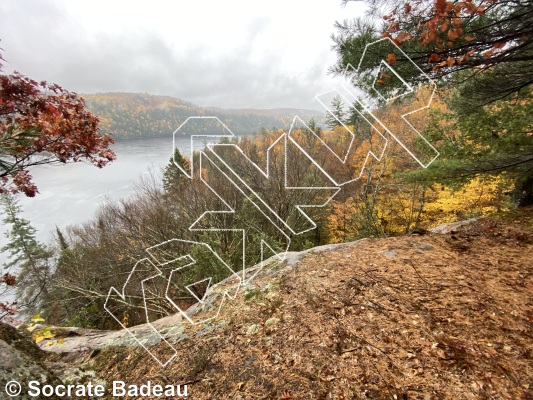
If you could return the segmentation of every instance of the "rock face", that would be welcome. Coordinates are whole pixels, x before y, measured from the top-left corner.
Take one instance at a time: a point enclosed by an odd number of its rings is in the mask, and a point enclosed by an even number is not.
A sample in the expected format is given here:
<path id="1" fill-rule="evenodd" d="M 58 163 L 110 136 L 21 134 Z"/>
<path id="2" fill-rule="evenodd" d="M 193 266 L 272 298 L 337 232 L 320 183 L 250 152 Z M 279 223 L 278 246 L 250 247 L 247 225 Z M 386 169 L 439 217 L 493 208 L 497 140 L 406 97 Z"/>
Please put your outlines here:
<path id="1" fill-rule="evenodd" d="M 190 383 L 189 391 L 195 400 L 220 398 L 309 399 L 473 399 L 484 398 L 533 399 L 533 372 L 531 365 L 533 304 L 530 300 L 533 283 L 531 256 L 533 250 L 532 213 L 527 226 L 484 220 L 458 227 L 448 226 L 455 234 L 427 233 L 366 240 L 357 243 L 326 246 L 301 253 L 288 253 L 285 261 L 268 263 L 242 286 L 238 296 L 224 305 L 218 314 L 216 297 L 232 286 L 232 280 L 212 285 L 204 303 L 190 312 L 193 317 L 217 317 L 204 325 L 183 323 L 181 335 L 167 338 L 178 353 L 163 369 L 159 362 L 175 354 L 163 342 L 149 348 L 158 358 L 156 362 L 143 348 L 119 346 L 103 348 L 84 365 L 109 381 L 116 380 L 139 384 L 149 381 L 162 385 L 169 383 Z"/>
<path id="2" fill-rule="evenodd" d="M 239 294 L 218 310 L 218 299 L 236 284 L 231 278 L 211 286 L 204 302 L 189 309 L 188 316 L 217 317 L 204 324 L 190 324 L 177 315 L 129 328 L 140 342 L 135 341 L 128 331 L 95 331 L 77 328 L 52 327 L 56 337 L 64 340 L 62 345 L 40 342 L 44 352 L 18 331 L 0 324 L 0 400 L 6 399 L 4 385 L 9 380 L 53 382 L 56 377 L 67 385 L 88 381 L 108 387 L 107 382 L 118 380 L 138 385 L 148 382 L 161 385 L 187 383 L 194 399 L 232 398 L 237 399 L 260 398 L 284 399 L 317 398 L 427 398 L 454 399 L 499 398 L 533 399 L 532 338 L 531 316 L 533 311 L 530 293 L 533 286 L 533 266 L 530 261 L 533 248 L 533 212 L 524 223 L 514 224 L 488 220 L 448 224 L 437 229 L 451 234 L 424 233 L 318 247 L 298 253 L 288 253 L 284 261 L 266 261 L 261 269 L 250 271 L 254 278 L 243 285 Z M 176 357 L 162 369 L 160 360 L 168 360 L 176 353 Z M 149 347 L 149 354 L 139 344 Z M 55 371 L 55 378 L 46 366 Z"/>
<path id="3" fill-rule="evenodd" d="M 40 348 L 47 352 L 64 353 L 75 353 L 96 350 L 111 346 L 124 346 L 128 347 L 141 345 L 130 334 L 127 330 L 113 331 L 109 331 L 86 329 L 74 327 L 60 327 L 50 326 L 53 332 L 57 336 L 53 339 L 63 338 L 63 343 L 59 345 L 48 346 L 47 340 L 41 341 Z M 143 345 L 148 346 L 154 345 L 160 342 L 162 337 L 166 338 L 179 336 L 182 330 L 182 318 L 180 314 L 175 314 L 156 321 L 152 322 L 152 326 L 145 324 L 135 326 L 128 329 Z M 44 328 L 46 325 L 37 325 L 38 329 Z"/>
<path id="4" fill-rule="evenodd" d="M 81 353 L 116 346 L 130 347 L 153 346 L 161 342 L 162 338 L 175 344 L 188 336 L 183 334 L 184 326 L 181 314 L 175 314 L 147 324 L 143 324 L 117 331 L 107 331 L 87 329 L 72 327 L 61 327 L 49 326 L 55 335 L 54 340 L 63 339 L 63 344 L 49 346 L 47 340 L 42 341 L 39 346 L 43 351 L 55 353 Z M 197 315 L 204 312 L 216 310 L 216 303 L 234 283 L 230 277 L 210 288 L 210 292 L 206 296 L 203 305 L 195 304 L 187 311 L 187 315 Z M 288 252 L 285 259 L 287 268 L 295 265 L 304 257 L 312 252 L 318 253 L 338 248 L 350 243 L 319 246 L 302 252 Z M 280 261 L 277 256 L 273 256 L 263 263 L 269 265 Z M 272 275 L 273 271 L 265 267 L 260 274 Z M 257 332 L 257 327 L 251 327 L 250 335 Z M 250 269 L 248 273 L 252 275 L 256 273 L 255 267 Z M 46 325 L 37 325 L 37 329 L 42 329 Z M 196 334 L 202 335 L 209 332 L 200 332 Z M 135 335 L 136 341 L 131 334 Z M 278 270 L 278 274 L 283 272 Z"/>
<path id="5" fill-rule="evenodd" d="M 19 382 L 21 390 L 20 395 L 13 397 L 21 400 L 36 399 L 38 398 L 27 395 L 28 382 L 33 381 L 37 381 L 41 384 L 41 388 L 45 384 L 57 385 L 62 383 L 60 379 L 43 364 L 42 360 L 44 352 L 40 349 L 28 338 L 23 335 L 14 328 L 0 322 L 0 399 L 9 399 L 7 390 L 17 391 L 17 384 L 12 381 Z M 60 399 L 55 396 L 51 396 L 46 399 Z"/>
<path id="6" fill-rule="evenodd" d="M 431 229 L 430 230 L 431 233 L 443 234 L 447 234 L 460 228 L 466 225 L 472 224 L 480 219 L 480 217 L 478 218 L 474 218 L 467 220 L 450 223 L 443 224 L 438 226 Z"/>

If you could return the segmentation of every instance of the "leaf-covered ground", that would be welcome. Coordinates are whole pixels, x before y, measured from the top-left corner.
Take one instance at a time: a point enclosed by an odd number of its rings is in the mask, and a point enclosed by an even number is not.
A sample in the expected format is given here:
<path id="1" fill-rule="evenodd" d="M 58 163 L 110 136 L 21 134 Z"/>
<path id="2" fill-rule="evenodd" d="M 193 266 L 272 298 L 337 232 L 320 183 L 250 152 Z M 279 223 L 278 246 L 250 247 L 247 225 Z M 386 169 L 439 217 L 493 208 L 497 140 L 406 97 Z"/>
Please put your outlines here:
<path id="1" fill-rule="evenodd" d="M 185 325 L 176 346 L 179 352 L 176 360 L 163 368 L 139 347 L 109 347 L 84 358 L 84 368 L 95 369 L 97 375 L 107 381 L 124 380 L 129 384 L 158 383 L 163 385 L 188 383 L 189 399 L 533 399 L 533 217 L 530 208 L 503 220 L 486 218 L 447 234 L 424 234 L 382 239 L 369 239 L 319 252 L 309 252 L 293 265 L 281 264 L 263 272 L 233 301 L 225 305 L 216 320 L 206 326 Z M 155 345 L 153 352 L 166 352 L 163 345 Z"/>

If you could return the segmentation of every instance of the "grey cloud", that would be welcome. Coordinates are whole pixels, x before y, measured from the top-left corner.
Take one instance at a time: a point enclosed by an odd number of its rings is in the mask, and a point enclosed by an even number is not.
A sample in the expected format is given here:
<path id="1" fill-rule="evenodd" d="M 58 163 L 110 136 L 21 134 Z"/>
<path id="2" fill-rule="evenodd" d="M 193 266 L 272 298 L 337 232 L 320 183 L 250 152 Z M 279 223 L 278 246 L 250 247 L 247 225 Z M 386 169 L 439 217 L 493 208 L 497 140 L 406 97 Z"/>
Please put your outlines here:
<path id="1" fill-rule="evenodd" d="M 9 1 L 0 6 L 0 13 L 12 16 L 5 42 L 6 58 L 12 59 L 22 72 L 36 79 L 45 79 L 59 84 L 70 90 L 86 93 L 113 91 L 142 92 L 174 96 L 206 106 L 235 107 L 261 107 L 265 108 L 284 107 L 318 108 L 314 96 L 320 89 L 314 84 L 323 82 L 327 65 L 308 66 L 302 61 L 302 73 L 294 78 L 279 70 L 280 59 L 278 54 L 264 55 L 264 62 L 254 63 L 249 60 L 255 38 L 261 34 L 270 22 L 260 18 L 249 23 L 246 43 L 239 48 L 215 58 L 207 46 L 190 47 L 187 43 L 187 38 L 164 38 L 154 32 L 136 30 L 123 32 L 117 35 L 101 34 L 91 39 L 69 17 L 59 5 L 49 2 L 39 10 L 40 18 L 32 20 L 30 30 L 21 25 L 25 17 L 23 7 Z M 39 31 L 45 32 L 40 37 Z"/>
<path id="2" fill-rule="evenodd" d="M 248 49 L 244 47 L 238 51 L 216 58 L 199 48 L 187 49 L 183 52 L 175 52 L 161 39 L 155 36 L 143 35 L 132 40 L 126 41 L 116 37 L 103 39 L 97 47 L 81 47 L 75 52 L 71 52 L 63 62 L 56 64 L 57 68 L 54 72 L 65 87 L 75 87 L 82 92 L 109 91 L 136 91 L 175 96 L 204 105 L 215 105 L 223 107 L 274 107 L 285 106 L 304 107 L 313 104 L 313 97 L 316 91 L 311 82 L 318 81 L 323 73 L 319 65 L 307 70 L 305 74 L 297 79 L 288 76 L 277 70 L 279 60 L 274 57 L 268 62 L 257 64 L 251 63 L 248 59 Z"/>

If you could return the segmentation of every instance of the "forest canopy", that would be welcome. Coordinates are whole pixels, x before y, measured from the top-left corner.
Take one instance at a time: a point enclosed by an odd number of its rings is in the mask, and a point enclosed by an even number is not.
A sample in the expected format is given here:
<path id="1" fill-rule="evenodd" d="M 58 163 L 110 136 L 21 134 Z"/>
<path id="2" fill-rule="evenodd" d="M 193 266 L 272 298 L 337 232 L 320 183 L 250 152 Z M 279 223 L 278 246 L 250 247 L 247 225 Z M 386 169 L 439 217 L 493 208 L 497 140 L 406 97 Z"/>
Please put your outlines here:
<path id="1" fill-rule="evenodd" d="M 446 104 L 446 111 L 434 112 L 431 128 L 426 130 L 426 138 L 437 145 L 441 156 L 429 169 L 412 173 L 410 179 L 432 181 L 469 180 L 481 175 L 510 176 L 516 185 L 514 195 L 517 202 L 524 205 L 533 202 L 533 119 L 532 115 L 533 51 L 533 5 L 527 1 L 486 0 L 450 1 L 400 1 L 369 0 L 363 2 L 370 7 L 366 17 L 337 23 L 337 34 L 333 35 L 338 61 L 330 70 L 333 74 L 364 75 L 372 65 L 372 53 L 375 58 L 383 57 L 378 51 L 371 53 L 368 62 L 358 70 L 347 69 L 348 65 L 358 65 L 361 55 L 368 44 L 387 37 L 402 50 L 387 51 L 386 61 L 407 81 L 415 82 L 424 78 L 423 72 L 438 82 L 441 96 Z M 387 91 L 402 83 L 382 75 L 381 83 Z M 419 68 L 411 67 L 411 59 Z M 365 85 L 364 79 L 357 79 L 360 84 Z"/>

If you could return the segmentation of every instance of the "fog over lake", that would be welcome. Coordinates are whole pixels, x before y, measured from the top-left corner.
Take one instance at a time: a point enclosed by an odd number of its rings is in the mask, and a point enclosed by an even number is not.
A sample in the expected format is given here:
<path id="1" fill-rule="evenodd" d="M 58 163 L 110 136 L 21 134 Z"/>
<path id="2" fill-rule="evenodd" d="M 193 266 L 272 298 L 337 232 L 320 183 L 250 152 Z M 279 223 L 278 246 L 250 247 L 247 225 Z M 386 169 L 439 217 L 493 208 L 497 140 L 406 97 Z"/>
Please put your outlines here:
<path id="1" fill-rule="evenodd" d="M 30 171 L 40 192 L 34 199 L 19 195 L 20 203 L 23 208 L 22 216 L 30 221 L 37 230 L 37 238 L 46 243 L 52 242 L 56 225 L 62 229 L 69 225 L 82 223 L 90 219 L 95 213 L 98 207 L 108 199 L 120 199 L 133 194 L 134 183 L 140 179 L 143 174 L 149 174 L 150 170 L 158 171 L 167 164 L 173 152 L 172 135 L 166 138 L 146 138 L 119 140 L 112 147 L 118 158 L 103 169 L 84 163 L 72 163 L 65 165 L 46 165 L 34 167 Z M 189 137 L 176 139 L 176 146 L 185 154 L 190 154 L 191 141 Z M 2 224 L 1 229 L 0 247 L 8 242 L 4 235 L 8 228 Z M 0 267 L 6 260 L 6 254 L 0 254 Z M 202 147 L 203 143 L 199 140 L 195 142 L 195 147 Z"/>

